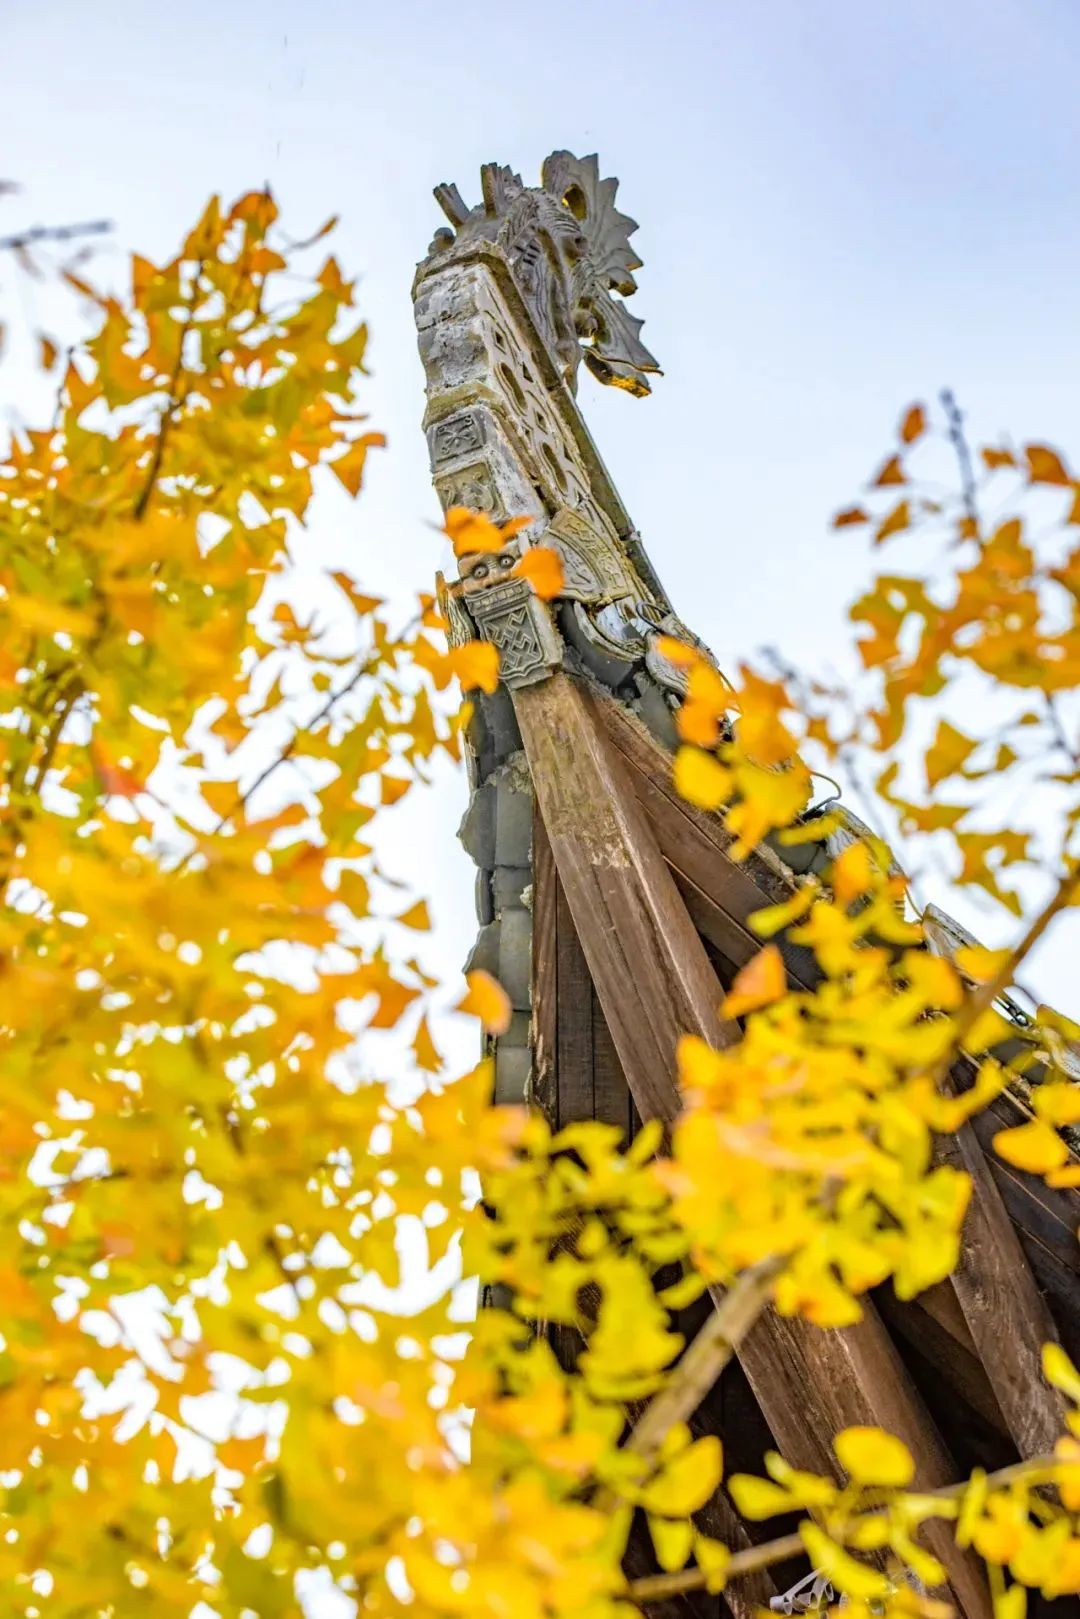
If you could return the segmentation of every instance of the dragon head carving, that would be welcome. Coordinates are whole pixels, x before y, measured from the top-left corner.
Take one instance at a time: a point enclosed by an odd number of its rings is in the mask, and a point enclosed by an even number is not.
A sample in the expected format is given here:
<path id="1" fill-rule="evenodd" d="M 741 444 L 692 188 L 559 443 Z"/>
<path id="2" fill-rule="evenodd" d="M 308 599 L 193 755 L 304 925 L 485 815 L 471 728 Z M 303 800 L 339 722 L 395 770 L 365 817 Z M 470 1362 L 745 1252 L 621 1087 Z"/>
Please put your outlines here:
<path id="1" fill-rule="evenodd" d="M 642 322 L 627 311 L 624 300 L 637 289 L 633 273 L 642 263 L 628 242 L 638 225 L 615 206 L 616 179 L 600 179 L 597 155 L 580 158 L 560 150 L 544 160 L 540 187 L 528 187 L 507 167 L 488 163 L 481 171 L 483 200 L 476 208 L 467 209 L 455 185 L 440 185 L 434 193 L 454 229 L 438 232 L 431 252 L 442 253 L 474 241 L 490 241 L 501 249 L 538 330 L 571 390 L 575 390 L 581 358 L 599 380 L 641 396 L 650 392 L 649 376 L 660 373 L 657 362 L 639 338 Z"/>

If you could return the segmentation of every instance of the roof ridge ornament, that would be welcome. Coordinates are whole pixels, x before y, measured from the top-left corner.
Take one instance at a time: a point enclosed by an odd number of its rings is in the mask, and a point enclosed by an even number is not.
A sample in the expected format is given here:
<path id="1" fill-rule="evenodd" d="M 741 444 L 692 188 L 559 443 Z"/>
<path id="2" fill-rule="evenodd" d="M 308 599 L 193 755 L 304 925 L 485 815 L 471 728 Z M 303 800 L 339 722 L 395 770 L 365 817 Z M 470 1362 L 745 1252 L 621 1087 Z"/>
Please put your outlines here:
<path id="1" fill-rule="evenodd" d="M 601 382 L 622 388 L 639 397 L 651 392 L 649 377 L 660 373 L 659 364 L 638 336 L 644 322 L 630 313 L 623 302 L 637 290 L 633 272 L 643 263 L 628 241 L 639 226 L 616 207 L 617 179 L 600 177 L 597 154 L 581 158 L 561 149 L 543 162 L 540 187 L 528 187 L 509 167 L 488 163 L 481 169 L 482 202 L 470 210 L 454 184 L 439 184 L 434 193 L 453 230 L 440 229 L 430 247 L 434 257 L 478 240 L 499 246 L 539 332 L 572 393 L 581 359 Z"/>

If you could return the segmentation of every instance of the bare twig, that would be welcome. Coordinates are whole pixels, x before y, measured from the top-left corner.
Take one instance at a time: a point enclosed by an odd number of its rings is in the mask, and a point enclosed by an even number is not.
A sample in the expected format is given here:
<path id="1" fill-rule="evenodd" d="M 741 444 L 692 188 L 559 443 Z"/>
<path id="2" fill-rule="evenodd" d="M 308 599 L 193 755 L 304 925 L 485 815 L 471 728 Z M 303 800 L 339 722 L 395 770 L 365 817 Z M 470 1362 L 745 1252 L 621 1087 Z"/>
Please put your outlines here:
<path id="1" fill-rule="evenodd" d="M 6 237 L 0 237 L 0 251 L 22 251 L 45 242 L 58 242 L 71 240 L 82 236 L 107 234 L 114 229 L 113 221 L 97 220 L 61 226 L 35 226 Z"/>
<path id="2" fill-rule="evenodd" d="M 976 484 L 971 451 L 964 428 L 964 417 L 951 390 L 946 388 L 941 391 L 940 400 L 946 415 L 949 437 L 956 454 L 960 472 L 962 497 L 966 515 L 978 528 L 979 517 L 976 494 Z"/>

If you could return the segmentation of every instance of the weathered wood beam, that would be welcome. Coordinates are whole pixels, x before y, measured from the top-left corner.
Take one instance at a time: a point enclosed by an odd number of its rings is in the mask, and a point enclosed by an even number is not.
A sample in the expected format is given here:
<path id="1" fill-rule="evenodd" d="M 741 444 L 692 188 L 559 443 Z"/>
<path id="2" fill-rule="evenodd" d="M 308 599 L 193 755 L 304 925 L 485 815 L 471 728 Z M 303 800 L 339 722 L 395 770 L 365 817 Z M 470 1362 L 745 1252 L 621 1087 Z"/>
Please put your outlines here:
<path id="1" fill-rule="evenodd" d="M 939 1155 L 971 1175 L 974 1193 L 964 1226 L 960 1261 L 950 1280 L 1012 1438 L 1022 1457 L 1046 1453 L 1062 1430 L 1064 1402 L 1041 1375 L 1041 1345 L 1059 1338 L 1055 1323 L 1038 1286 L 973 1126 L 967 1125 L 939 1143 Z M 670 759 L 613 701 L 599 705 L 606 729 L 625 762 L 664 854 L 702 932 L 738 966 L 760 947 L 747 918 L 775 897 L 776 877 L 764 893 L 746 868 L 736 867 L 724 847 L 731 839 L 716 820 L 682 802 L 670 781 Z M 809 951 L 797 956 L 780 940 L 790 978 L 808 988 L 820 975 Z"/>
<path id="2" fill-rule="evenodd" d="M 920 1295 L 917 1301 L 900 1302 L 888 1284 L 876 1291 L 875 1300 L 878 1310 L 894 1335 L 909 1344 L 947 1385 L 950 1395 L 962 1401 L 987 1425 L 1007 1441 L 1009 1434 L 990 1381 L 972 1341 L 954 1292 L 947 1284 L 937 1284 L 932 1303 L 947 1301 L 956 1312 L 963 1334 L 954 1333 L 943 1321 L 942 1313 L 927 1305 L 927 1294 Z"/>
<path id="3" fill-rule="evenodd" d="M 546 681 L 513 691 L 514 705 L 542 817 L 560 879 L 622 1065 L 641 1116 L 674 1119 L 679 1105 L 672 1077 L 677 1040 L 688 1031 L 721 1048 L 739 1041 L 738 1027 L 721 1020 L 718 1008 L 723 992 L 630 785 L 600 727 L 590 698 L 562 672 Z"/>
<path id="4" fill-rule="evenodd" d="M 558 888 L 553 855 L 539 814 L 534 808 L 532 846 L 532 890 L 531 1031 L 533 1098 L 553 1128 L 558 1128 L 558 1092 L 557 1043 L 558 1035 L 557 922 Z"/>
<path id="5" fill-rule="evenodd" d="M 537 1075 L 537 1100 L 554 1128 L 590 1116 L 620 1125 L 629 1136 L 631 1106 L 629 1089 L 598 1001 L 555 865 L 543 818 L 537 808 L 533 826 L 533 953 L 532 986 L 534 1067 Z M 718 1492 L 697 1517 L 702 1530 L 736 1550 L 748 1549 L 754 1541 L 723 1490 Z M 735 1583 L 724 1599 L 733 1619 L 752 1619 L 779 1590 L 770 1571 L 764 1570 L 749 1579 Z M 656 1617 L 720 1612 L 720 1600 L 700 1593 L 656 1609 Z M 636 1529 L 628 1553 L 628 1574 L 653 1572 L 647 1529 Z M 564 1364 L 572 1364 L 581 1342 L 577 1335 L 562 1327 L 556 1334 L 555 1348 Z M 690 1423 L 695 1434 L 708 1431 L 701 1413 Z"/>
<path id="6" fill-rule="evenodd" d="M 747 863 L 735 862 L 726 851 L 733 841 L 717 817 L 696 809 L 678 794 L 671 780 L 671 758 L 616 702 L 597 695 L 596 708 L 630 778 L 665 859 L 700 932 L 726 956 L 740 966 L 761 948 L 763 942 L 751 927 L 749 917 L 774 901 L 789 898 L 796 890 L 795 880 L 786 873 L 777 872 L 769 890 L 763 890 Z M 813 951 L 792 944 L 781 936 L 778 941 L 791 980 L 797 985 L 810 989 L 819 974 Z"/>
<path id="7" fill-rule="evenodd" d="M 1042 1344 L 1058 1341 L 1058 1332 L 1043 1295 L 1037 1285 L 977 1137 L 969 1126 L 948 1137 L 938 1137 L 935 1156 L 970 1175 L 973 1192 L 961 1233 L 961 1254 L 950 1280 L 1003 1415 L 1021 1458 L 1049 1453 L 1064 1430 L 1065 1401 L 1041 1374 Z"/>
<path id="8" fill-rule="evenodd" d="M 625 770 L 603 729 L 593 698 L 561 671 L 544 682 L 513 691 L 517 719 L 554 860 L 627 1081 L 641 1116 L 672 1122 L 680 1108 L 673 1063 L 678 1037 L 689 1031 L 721 1046 L 738 1037 L 717 1013 L 722 990 Z M 880 1425 L 904 1439 L 915 1456 L 917 1484 L 929 1489 L 952 1481 L 954 1466 L 870 1300 L 857 1327 L 827 1332 L 769 1310 L 743 1344 L 740 1358 L 780 1448 L 797 1467 L 835 1471 L 829 1441 L 837 1429 L 854 1424 Z M 976 1561 L 955 1547 L 945 1525 L 931 1525 L 925 1539 L 946 1566 L 954 1594 L 969 1619 L 990 1619 L 989 1598 Z"/>

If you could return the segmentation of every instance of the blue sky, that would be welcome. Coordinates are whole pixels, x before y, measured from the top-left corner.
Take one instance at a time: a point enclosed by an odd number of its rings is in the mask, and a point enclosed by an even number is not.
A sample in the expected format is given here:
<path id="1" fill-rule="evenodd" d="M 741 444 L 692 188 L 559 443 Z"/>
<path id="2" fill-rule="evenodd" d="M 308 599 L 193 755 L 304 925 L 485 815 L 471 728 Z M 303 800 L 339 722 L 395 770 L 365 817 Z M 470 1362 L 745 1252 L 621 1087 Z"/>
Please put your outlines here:
<path id="1" fill-rule="evenodd" d="M 549 1 L 544 7 L 447 0 L 191 0 L 180 10 L 124 0 L 47 0 L 18 9 L 8 0 L 3 23 L 3 169 L 24 186 L 0 217 L 0 227 L 107 215 L 116 222 L 115 248 L 101 255 L 102 274 L 130 248 L 164 256 L 212 190 L 230 195 L 269 180 L 296 235 L 340 212 L 335 252 L 359 281 L 373 335 L 369 411 L 391 439 L 357 508 L 329 494 L 316 511 L 311 543 L 387 591 L 426 585 L 440 560 L 420 420 L 423 402 L 409 294 L 412 271 L 439 219 L 430 187 L 450 179 L 474 199 L 480 162 L 497 158 L 533 177 L 549 149 L 598 150 L 605 171 L 621 176 L 621 205 L 641 221 L 638 313 L 666 375 L 646 402 L 582 383 L 587 418 L 678 608 L 729 667 L 767 641 L 795 662 L 817 664 L 834 655 L 866 562 L 857 542 L 829 533 L 828 520 L 882 456 L 901 406 L 951 384 L 978 430 L 1077 445 L 1076 379 L 1080 369 L 1080 211 L 1078 207 L 1080 9 L 1068 0 L 814 0 Z M 443 921 L 432 949 L 445 967 L 457 965 L 471 931 L 471 868 L 452 840 L 465 789 L 456 779 L 412 807 L 398 867 L 434 896 Z M 1071 974 L 1056 945 L 1039 969 L 1045 993 L 1068 999 Z"/>

